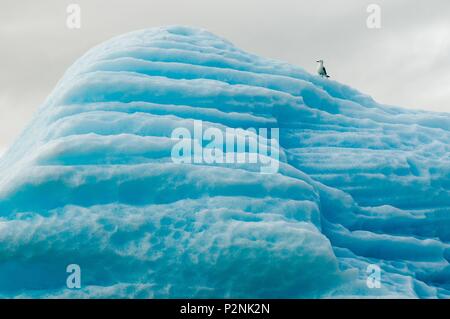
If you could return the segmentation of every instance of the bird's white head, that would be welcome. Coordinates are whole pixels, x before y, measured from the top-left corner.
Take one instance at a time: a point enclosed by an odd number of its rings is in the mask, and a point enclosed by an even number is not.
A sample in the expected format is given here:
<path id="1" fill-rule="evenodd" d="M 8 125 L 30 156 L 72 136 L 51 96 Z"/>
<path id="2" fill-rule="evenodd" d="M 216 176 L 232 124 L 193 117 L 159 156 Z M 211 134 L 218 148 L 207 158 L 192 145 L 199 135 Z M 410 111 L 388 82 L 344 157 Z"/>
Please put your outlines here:
<path id="1" fill-rule="evenodd" d="M 315 62 L 322 63 L 323 63 L 323 60 L 318 60 Z"/>

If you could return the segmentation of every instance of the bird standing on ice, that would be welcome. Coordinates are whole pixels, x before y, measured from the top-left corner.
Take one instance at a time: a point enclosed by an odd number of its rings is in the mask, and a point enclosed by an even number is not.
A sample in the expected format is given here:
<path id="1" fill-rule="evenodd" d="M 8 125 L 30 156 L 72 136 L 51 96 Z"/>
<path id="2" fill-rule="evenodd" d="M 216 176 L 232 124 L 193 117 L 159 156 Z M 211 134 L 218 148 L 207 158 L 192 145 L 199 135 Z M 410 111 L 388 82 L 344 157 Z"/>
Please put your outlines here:
<path id="1" fill-rule="evenodd" d="M 317 71 L 318 75 L 322 76 L 320 77 L 324 77 L 329 78 L 330 77 L 327 73 L 325 68 L 323 64 L 323 60 L 317 60 L 319 61 L 315 61 L 319 63 Z"/>

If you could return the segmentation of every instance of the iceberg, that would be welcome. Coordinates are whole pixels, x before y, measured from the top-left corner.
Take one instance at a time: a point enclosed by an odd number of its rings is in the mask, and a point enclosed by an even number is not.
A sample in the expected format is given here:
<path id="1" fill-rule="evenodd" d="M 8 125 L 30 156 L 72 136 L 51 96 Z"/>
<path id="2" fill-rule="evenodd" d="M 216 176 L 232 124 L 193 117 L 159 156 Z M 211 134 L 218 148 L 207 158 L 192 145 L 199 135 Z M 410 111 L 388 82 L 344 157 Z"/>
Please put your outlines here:
<path id="1" fill-rule="evenodd" d="M 296 66 L 247 53 L 227 41 L 202 29 L 179 26 L 170 26 L 137 31 L 116 37 L 90 50 L 70 67 L 21 135 L 0 159 L 0 297 L 7 298 L 191 298 L 366 298 L 450 298 L 450 114 L 410 110 L 384 105 L 348 86 L 312 75 Z M 234 162 L 173 162 L 174 130 L 185 127 L 191 133 L 195 121 L 201 121 L 203 128 L 223 132 L 230 128 L 279 129 L 277 173 L 262 174 L 258 163 Z M 71 264 L 80 265 L 82 288 L 68 289 L 66 267 Z M 380 269 L 378 285 L 368 285 L 369 269 Z M 193 135 L 193 143 L 204 143 Z"/>

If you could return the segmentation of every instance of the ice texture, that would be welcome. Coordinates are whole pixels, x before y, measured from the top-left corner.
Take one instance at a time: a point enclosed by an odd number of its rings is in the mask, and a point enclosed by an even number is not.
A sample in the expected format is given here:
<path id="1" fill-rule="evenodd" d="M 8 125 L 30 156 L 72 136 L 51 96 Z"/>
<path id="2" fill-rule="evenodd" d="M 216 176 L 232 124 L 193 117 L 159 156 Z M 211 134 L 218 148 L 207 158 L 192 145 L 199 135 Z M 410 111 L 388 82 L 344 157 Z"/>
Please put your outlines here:
<path id="1" fill-rule="evenodd" d="M 0 159 L 0 297 L 13 297 L 125 297 L 134 298 L 227 297 L 314 298 L 357 297 L 446 298 L 450 296 L 450 114 L 405 109 L 384 105 L 346 85 L 310 74 L 296 66 L 247 53 L 223 39 L 201 29 L 171 26 L 137 31 L 114 38 L 90 50 L 70 67 L 17 141 Z M 191 127 L 193 120 L 201 120 L 205 126 L 220 128 L 280 128 L 280 165 L 278 174 L 262 174 L 254 164 L 175 164 L 170 157 L 174 143 L 170 133 L 177 127 Z M 82 271 L 82 288 L 67 289 L 67 264 L 79 264 Z M 370 289 L 366 283 L 368 266 L 373 264 L 381 268 L 381 288 Z"/>

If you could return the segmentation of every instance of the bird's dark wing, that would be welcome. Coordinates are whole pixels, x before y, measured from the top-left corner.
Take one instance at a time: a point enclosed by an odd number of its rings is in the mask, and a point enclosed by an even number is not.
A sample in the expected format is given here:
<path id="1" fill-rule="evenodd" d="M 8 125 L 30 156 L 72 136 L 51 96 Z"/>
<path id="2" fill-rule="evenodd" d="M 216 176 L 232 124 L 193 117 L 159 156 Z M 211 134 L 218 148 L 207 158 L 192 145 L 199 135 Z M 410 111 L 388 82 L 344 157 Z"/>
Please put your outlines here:
<path id="1" fill-rule="evenodd" d="M 323 68 L 324 74 L 327 75 L 327 72 L 324 66 Z"/>

